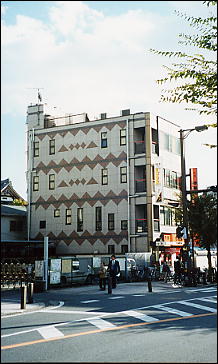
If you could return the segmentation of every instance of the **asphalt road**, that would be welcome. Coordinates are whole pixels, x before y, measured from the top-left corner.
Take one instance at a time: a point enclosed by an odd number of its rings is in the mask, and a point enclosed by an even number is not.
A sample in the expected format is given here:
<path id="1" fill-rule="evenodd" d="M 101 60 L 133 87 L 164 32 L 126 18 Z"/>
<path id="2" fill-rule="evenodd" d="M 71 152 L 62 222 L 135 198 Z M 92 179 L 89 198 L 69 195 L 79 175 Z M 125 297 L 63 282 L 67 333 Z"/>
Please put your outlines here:
<path id="1" fill-rule="evenodd" d="M 97 286 L 86 286 L 78 288 L 72 288 L 52 290 L 34 295 L 34 302 L 45 302 L 45 307 L 34 312 L 24 312 L 3 317 L 1 321 L 2 339 L 1 363 L 47 362 L 58 363 L 62 362 L 81 363 L 121 363 L 217 363 L 217 345 L 216 316 L 217 290 L 216 286 L 210 286 L 174 288 L 161 282 L 154 282 L 153 291 L 149 293 L 145 283 L 119 284 L 110 296 L 106 291 L 99 291 Z M 16 301 L 16 293 L 8 298 Z M 2 298 L 7 298 L 5 293 Z"/>

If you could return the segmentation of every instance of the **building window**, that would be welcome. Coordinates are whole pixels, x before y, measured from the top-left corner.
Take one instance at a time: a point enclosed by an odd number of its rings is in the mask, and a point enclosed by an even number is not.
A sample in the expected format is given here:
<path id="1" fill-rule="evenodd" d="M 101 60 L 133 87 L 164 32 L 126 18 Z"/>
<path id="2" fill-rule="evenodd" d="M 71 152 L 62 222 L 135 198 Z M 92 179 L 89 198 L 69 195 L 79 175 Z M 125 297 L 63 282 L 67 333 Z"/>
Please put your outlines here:
<path id="1" fill-rule="evenodd" d="M 46 221 L 40 221 L 40 229 L 45 229 L 46 227 Z"/>
<path id="2" fill-rule="evenodd" d="M 10 231 L 13 232 L 19 232 L 23 231 L 23 221 L 19 220 L 20 221 L 13 220 L 11 221 L 10 222 Z"/>
<path id="3" fill-rule="evenodd" d="M 107 146 L 107 132 L 102 132 L 101 135 L 101 148 L 107 148 L 108 144 Z"/>
<path id="4" fill-rule="evenodd" d="M 39 176 L 34 176 L 33 179 L 33 191 L 39 191 Z"/>
<path id="5" fill-rule="evenodd" d="M 176 225 L 175 216 L 175 209 L 166 207 L 167 206 L 161 206 L 160 209 L 160 221 L 162 225 L 174 226 Z"/>
<path id="6" fill-rule="evenodd" d="M 128 252 L 128 245 L 121 245 L 121 253 L 124 254 Z"/>
<path id="7" fill-rule="evenodd" d="M 49 140 L 49 155 L 55 154 L 55 139 L 51 139 L 53 140 Z"/>
<path id="8" fill-rule="evenodd" d="M 123 146 L 121 145 L 126 145 L 126 129 L 121 129 L 120 132 L 120 145 Z"/>
<path id="9" fill-rule="evenodd" d="M 121 230 L 127 230 L 128 228 L 128 224 L 127 220 L 121 220 Z"/>
<path id="10" fill-rule="evenodd" d="M 49 190 L 54 190 L 55 188 L 55 176 L 56 175 L 52 174 L 50 175 L 49 176 Z"/>
<path id="11" fill-rule="evenodd" d="M 108 216 L 108 230 L 114 230 L 114 225 L 115 227 L 114 220 L 114 213 L 109 213 Z"/>
<path id="12" fill-rule="evenodd" d="M 154 231 L 160 231 L 160 224 L 159 211 L 159 207 L 158 205 L 154 205 L 153 207 L 154 221 Z"/>
<path id="13" fill-rule="evenodd" d="M 127 167 L 121 167 L 120 170 L 120 182 L 122 183 L 126 183 L 127 181 Z"/>
<path id="14" fill-rule="evenodd" d="M 108 183 L 108 170 L 106 169 L 102 169 L 101 173 L 102 171 L 102 177 L 101 175 L 102 179 L 102 185 L 107 185 Z"/>
<path id="15" fill-rule="evenodd" d="M 60 217 L 60 209 L 55 209 L 54 212 L 54 217 Z"/>
<path id="16" fill-rule="evenodd" d="M 96 207 L 96 231 L 101 231 L 102 229 L 102 208 L 100 207 Z"/>
<path id="17" fill-rule="evenodd" d="M 71 209 L 66 209 L 66 215 L 65 224 L 67 225 L 71 225 L 72 221 L 72 213 Z"/>
<path id="18" fill-rule="evenodd" d="M 115 246 L 113 245 L 108 245 L 108 254 L 115 254 Z"/>
<path id="19" fill-rule="evenodd" d="M 83 231 L 83 208 L 78 208 L 77 211 L 77 230 L 78 232 Z"/>
<path id="20" fill-rule="evenodd" d="M 34 142 L 34 157 L 38 157 L 39 155 L 39 142 L 37 141 L 38 142 Z"/>

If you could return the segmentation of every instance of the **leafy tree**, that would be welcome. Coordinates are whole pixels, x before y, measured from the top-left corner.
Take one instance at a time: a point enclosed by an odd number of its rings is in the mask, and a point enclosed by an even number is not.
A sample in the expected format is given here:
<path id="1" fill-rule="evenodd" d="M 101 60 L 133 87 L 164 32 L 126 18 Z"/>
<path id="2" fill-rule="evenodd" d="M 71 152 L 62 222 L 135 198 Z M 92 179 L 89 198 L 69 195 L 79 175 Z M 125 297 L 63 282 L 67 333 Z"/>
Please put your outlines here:
<path id="1" fill-rule="evenodd" d="M 217 197 L 210 193 L 206 193 L 201 195 L 197 195 L 187 202 L 187 209 L 189 226 L 189 230 L 192 236 L 196 237 L 198 240 L 199 246 L 207 250 L 208 263 L 209 273 L 211 273 L 211 266 L 212 268 L 211 259 L 211 249 L 215 246 L 217 246 Z M 182 201 L 180 198 L 178 201 L 181 206 L 176 210 L 176 214 L 175 218 L 178 225 L 183 225 L 183 218 Z"/>
<path id="2" fill-rule="evenodd" d="M 199 109 L 194 108 L 201 114 L 216 114 L 217 110 L 217 63 L 216 59 L 217 43 L 217 17 L 213 16 L 210 16 L 206 18 L 196 17 L 190 17 L 185 14 L 181 14 L 180 12 L 175 12 L 189 22 L 191 26 L 195 27 L 197 30 L 197 35 L 191 35 L 179 34 L 180 39 L 179 44 L 196 46 L 199 49 L 206 50 L 208 55 L 213 55 L 207 59 L 204 55 L 200 54 L 189 55 L 183 52 L 158 51 L 153 49 L 149 49 L 153 53 L 163 56 L 180 58 L 184 62 L 180 63 L 172 63 L 173 68 L 165 67 L 168 72 L 168 77 L 156 81 L 159 84 L 163 84 L 169 81 L 181 81 L 182 84 L 175 88 L 170 90 L 162 90 L 161 101 L 167 102 L 178 103 L 185 101 L 193 104 L 194 105 L 198 105 Z M 218 1 L 205 1 L 202 3 L 208 6 L 216 6 Z M 214 127 L 218 126 L 215 124 L 206 124 L 209 126 Z"/>
<path id="3" fill-rule="evenodd" d="M 193 197 L 192 201 L 188 201 L 188 212 L 189 228 L 193 235 L 199 238 L 199 246 L 207 250 L 208 264 L 209 274 L 212 266 L 211 261 L 211 248 L 217 245 L 217 198 L 215 198 L 213 194 L 208 193 Z"/>

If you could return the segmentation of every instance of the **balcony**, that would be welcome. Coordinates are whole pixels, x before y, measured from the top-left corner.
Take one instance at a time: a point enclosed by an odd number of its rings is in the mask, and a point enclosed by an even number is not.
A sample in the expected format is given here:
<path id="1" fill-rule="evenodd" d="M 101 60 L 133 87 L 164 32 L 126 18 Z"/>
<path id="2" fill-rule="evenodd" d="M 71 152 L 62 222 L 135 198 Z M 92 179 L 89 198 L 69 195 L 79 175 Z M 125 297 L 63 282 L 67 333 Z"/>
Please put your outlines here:
<path id="1" fill-rule="evenodd" d="M 147 232 L 147 219 L 136 219 L 135 221 L 136 233 L 142 233 Z"/>
<path id="2" fill-rule="evenodd" d="M 145 152 L 145 142 L 143 141 L 135 141 L 134 144 L 135 150 L 135 154 L 144 154 Z"/>

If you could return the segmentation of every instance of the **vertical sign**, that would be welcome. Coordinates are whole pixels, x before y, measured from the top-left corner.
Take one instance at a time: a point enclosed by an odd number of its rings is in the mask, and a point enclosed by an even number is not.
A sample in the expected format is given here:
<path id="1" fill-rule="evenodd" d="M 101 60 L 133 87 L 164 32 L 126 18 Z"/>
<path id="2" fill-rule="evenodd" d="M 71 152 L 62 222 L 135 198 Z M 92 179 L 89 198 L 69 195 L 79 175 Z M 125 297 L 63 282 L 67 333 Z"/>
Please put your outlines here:
<path id="1" fill-rule="evenodd" d="M 197 172 L 197 168 L 190 168 L 190 189 L 191 191 L 199 189 L 198 188 L 198 183 Z M 196 194 L 191 194 L 191 199 L 194 199 L 192 198 L 199 196 Z"/>

